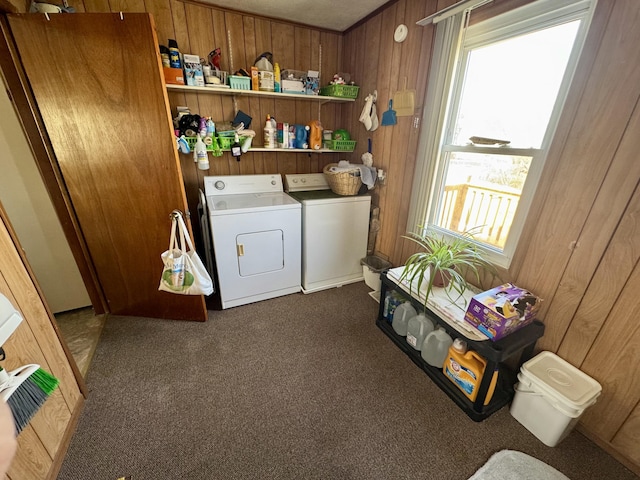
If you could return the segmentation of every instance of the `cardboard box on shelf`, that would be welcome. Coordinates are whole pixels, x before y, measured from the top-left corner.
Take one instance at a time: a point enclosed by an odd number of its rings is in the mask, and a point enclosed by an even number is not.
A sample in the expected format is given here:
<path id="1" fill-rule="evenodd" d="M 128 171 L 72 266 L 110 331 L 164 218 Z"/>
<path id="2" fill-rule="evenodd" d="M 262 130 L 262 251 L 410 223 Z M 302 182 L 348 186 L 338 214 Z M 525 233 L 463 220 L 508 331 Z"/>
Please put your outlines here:
<path id="1" fill-rule="evenodd" d="M 465 320 L 494 341 L 499 339 L 525 326 L 533 321 L 539 309 L 541 299 L 528 291 L 508 283 L 484 292 L 474 295 L 469 303 L 465 315 Z"/>
<path id="2" fill-rule="evenodd" d="M 183 55 L 184 67 L 184 75 L 186 80 L 186 84 L 190 86 L 205 86 L 204 76 L 202 66 L 200 62 L 200 59 L 197 55 L 185 54 Z"/>
<path id="3" fill-rule="evenodd" d="M 185 83 L 182 69 L 176 68 L 163 67 L 164 76 L 166 84 L 173 84 L 184 85 Z"/>

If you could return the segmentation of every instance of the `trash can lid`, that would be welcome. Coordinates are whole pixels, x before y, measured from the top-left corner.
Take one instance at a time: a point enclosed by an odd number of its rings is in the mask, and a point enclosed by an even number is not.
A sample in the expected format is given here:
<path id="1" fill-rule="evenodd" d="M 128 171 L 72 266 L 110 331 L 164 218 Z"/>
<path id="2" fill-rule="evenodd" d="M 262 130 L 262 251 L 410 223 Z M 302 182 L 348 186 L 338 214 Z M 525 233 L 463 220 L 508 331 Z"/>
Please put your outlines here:
<path id="1" fill-rule="evenodd" d="M 361 264 L 369 267 L 369 268 L 377 273 L 381 272 L 386 269 L 390 268 L 392 265 L 391 263 L 375 255 L 370 255 L 361 259 Z"/>
<path id="2" fill-rule="evenodd" d="M 526 378 L 543 390 L 577 407 L 592 405 L 594 399 L 600 394 L 602 387 L 598 382 L 560 357 L 549 351 L 544 351 L 522 365 L 521 371 Z"/>

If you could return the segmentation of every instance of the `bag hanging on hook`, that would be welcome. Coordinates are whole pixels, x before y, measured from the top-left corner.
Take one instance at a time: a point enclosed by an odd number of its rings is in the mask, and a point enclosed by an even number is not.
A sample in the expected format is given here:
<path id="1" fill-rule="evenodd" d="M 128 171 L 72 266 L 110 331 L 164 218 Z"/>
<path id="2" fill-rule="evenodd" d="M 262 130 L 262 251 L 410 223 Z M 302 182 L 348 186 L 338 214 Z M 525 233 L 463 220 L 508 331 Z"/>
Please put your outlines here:
<path id="1" fill-rule="evenodd" d="M 184 220 L 180 212 L 174 211 L 171 216 L 172 220 L 169 249 L 160 255 L 164 265 L 158 290 L 176 294 L 189 295 L 210 295 L 213 291 L 213 283 L 203 263 L 196 253 Z"/>

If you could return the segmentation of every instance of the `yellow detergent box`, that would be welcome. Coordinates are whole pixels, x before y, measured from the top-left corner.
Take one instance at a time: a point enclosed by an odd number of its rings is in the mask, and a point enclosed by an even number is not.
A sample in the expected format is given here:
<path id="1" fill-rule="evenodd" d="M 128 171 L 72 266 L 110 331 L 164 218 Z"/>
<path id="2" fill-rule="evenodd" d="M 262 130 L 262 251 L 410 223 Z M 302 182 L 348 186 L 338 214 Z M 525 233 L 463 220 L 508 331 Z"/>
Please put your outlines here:
<path id="1" fill-rule="evenodd" d="M 494 341 L 507 335 L 532 322 L 538 312 L 541 301 L 537 296 L 526 290 L 508 283 L 473 296 L 465 313 L 465 320 Z"/>

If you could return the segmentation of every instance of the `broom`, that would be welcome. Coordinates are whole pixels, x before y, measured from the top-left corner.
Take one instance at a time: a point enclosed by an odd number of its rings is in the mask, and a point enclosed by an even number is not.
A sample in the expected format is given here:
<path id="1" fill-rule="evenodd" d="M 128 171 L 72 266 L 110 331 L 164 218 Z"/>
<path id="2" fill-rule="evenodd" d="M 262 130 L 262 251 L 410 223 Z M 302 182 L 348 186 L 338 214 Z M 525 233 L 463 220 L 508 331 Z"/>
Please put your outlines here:
<path id="1" fill-rule="evenodd" d="M 0 367 L 0 396 L 10 407 L 14 420 L 17 435 L 24 429 L 35 414 L 57 387 L 59 383 L 58 379 L 42 369 L 36 364 L 29 364 L 8 372 Z"/>

